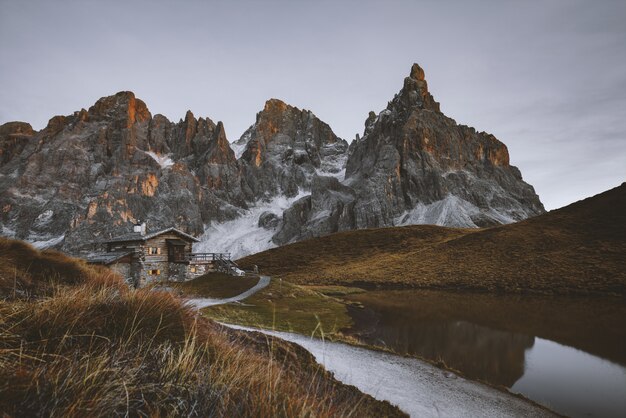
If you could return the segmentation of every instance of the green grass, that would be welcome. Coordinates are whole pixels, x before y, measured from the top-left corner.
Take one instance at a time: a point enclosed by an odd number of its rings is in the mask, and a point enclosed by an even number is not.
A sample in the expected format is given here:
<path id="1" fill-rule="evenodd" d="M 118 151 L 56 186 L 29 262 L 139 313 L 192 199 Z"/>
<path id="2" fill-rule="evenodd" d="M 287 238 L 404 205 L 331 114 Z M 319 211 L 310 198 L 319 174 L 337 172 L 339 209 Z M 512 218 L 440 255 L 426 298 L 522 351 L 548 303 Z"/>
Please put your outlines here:
<path id="1" fill-rule="evenodd" d="M 345 297 L 349 295 L 353 295 L 366 292 L 366 290 L 357 287 L 353 287 L 334 285 L 310 285 L 301 287 L 317 292 L 327 296 L 341 298 Z"/>
<path id="2" fill-rule="evenodd" d="M 240 294 L 254 286 L 259 281 L 258 277 L 247 276 L 241 277 L 233 276 L 223 273 L 216 272 L 214 273 L 209 273 L 187 282 L 170 284 L 187 296 L 192 297 L 225 298 L 233 297 Z"/>
<path id="3" fill-rule="evenodd" d="M 209 307 L 202 310 L 203 314 L 215 320 L 228 323 L 300 333 L 306 335 L 313 335 L 331 337 L 352 324 L 344 303 L 318 292 L 277 279 L 273 279 L 270 285 L 241 303 L 234 303 Z"/>

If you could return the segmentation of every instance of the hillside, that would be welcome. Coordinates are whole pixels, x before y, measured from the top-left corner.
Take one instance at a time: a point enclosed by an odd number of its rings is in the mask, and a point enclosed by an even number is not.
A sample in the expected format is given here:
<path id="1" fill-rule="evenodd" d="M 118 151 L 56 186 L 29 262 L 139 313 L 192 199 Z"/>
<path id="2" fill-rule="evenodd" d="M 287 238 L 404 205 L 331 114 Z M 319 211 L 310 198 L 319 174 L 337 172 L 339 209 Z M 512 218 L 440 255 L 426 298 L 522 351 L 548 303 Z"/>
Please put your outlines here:
<path id="1" fill-rule="evenodd" d="M 297 243 L 255 254 L 241 259 L 240 264 L 245 268 L 257 264 L 262 272 L 300 284 L 344 284 L 360 286 L 448 288 L 491 291 L 584 294 L 626 294 L 626 182 L 618 187 L 560 209 L 514 224 L 481 229 L 461 229 L 422 225 L 343 232 Z"/>
<path id="2" fill-rule="evenodd" d="M 82 262 L 53 252 L 40 252 L 19 241 L 0 239 L 0 417 L 43 416 L 83 417 L 118 416 L 210 416 L 214 417 L 253 416 L 405 416 L 400 410 L 386 402 L 381 402 L 337 381 L 316 362 L 311 354 L 298 346 L 260 334 L 235 331 L 202 317 L 171 294 L 148 289 L 132 290 L 108 270 L 94 270 Z"/>

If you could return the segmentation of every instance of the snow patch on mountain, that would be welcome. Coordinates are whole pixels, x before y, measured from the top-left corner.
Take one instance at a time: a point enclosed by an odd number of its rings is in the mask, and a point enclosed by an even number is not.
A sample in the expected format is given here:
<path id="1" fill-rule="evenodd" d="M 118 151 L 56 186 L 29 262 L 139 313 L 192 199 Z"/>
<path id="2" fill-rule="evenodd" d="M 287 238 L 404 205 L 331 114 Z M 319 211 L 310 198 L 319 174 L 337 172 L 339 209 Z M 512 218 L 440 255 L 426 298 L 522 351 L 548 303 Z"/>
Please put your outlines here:
<path id="1" fill-rule="evenodd" d="M 244 152 L 246 148 L 248 143 L 252 137 L 253 127 L 250 127 L 238 140 L 231 143 L 230 144 L 231 149 L 233 150 L 237 159 L 241 157 Z"/>
<path id="2" fill-rule="evenodd" d="M 448 195 L 443 199 L 426 205 L 421 203 L 417 204 L 416 207 L 395 219 L 395 224 L 399 226 L 418 224 L 424 224 L 465 228 L 475 228 L 479 226 L 473 220 L 486 217 L 503 224 L 515 222 L 515 220 L 509 216 L 494 209 L 482 210 L 473 204 L 465 200 L 453 195 Z"/>
<path id="3" fill-rule="evenodd" d="M 319 169 L 316 170 L 316 174 L 319 176 L 334 177 L 338 179 L 342 183 L 345 178 L 346 171 L 345 166 L 343 169 L 336 171 L 325 170 Z"/>
<path id="4" fill-rule="evenodd" d="M 256 206 L 252 207 L 248 210 L 242 210 L 239 218 L 230 221 L 208 225 L 203 235 L 199 238 L 201 242 L 194 245 L 194 252 L 228 252 L 234 260 L 248 255 L 276 247 L 271 238 L 277 232 L 273 229 L 266 229 L 259 226 L 259 217 L 266 212 L 271 212 L 281 218 L 283 211 L 290 207 L 294 202 L 309 194 L 302 191 L 296 196 L 290 198 L 283 196 L 277 196 L 268 201 L 259 201 Z"/>
<path id="5" fill-rule="evenodd" d="M 169 154 L 165 155 L 160 155 L 155 153 L 151 151 L 143 151 L 147 154 L 157 162 L 161 167 L 163 169 L 170 167 L 174 165 L 174 161 L 171 158 Z"/>
<path id="6" fill-rule="evenodd" d="M 23 193 L 19 190 L 13 187 L 12 187 L 7 190 L 8 195 L 20 199 L 31 200 L 36 203 L 39 204 L 44 205 L 49 202 L 47 200 L 41 196 L 36 194 L 32 195 L 31 194 Z"/>
<path id="7" fill-rule="evenodd" d="M 6 227 L 8 226 L 2 225 L 1 224 L 0 235 L 11 238 L 15 237 L 16 233 L 17 232 L 13 229 Z"/>
<path id="8" fill-rule="evenodd" d="M 230 144 L 231 149 L 233 150 L 237 159 L 239 159 L 245 150 L 247 143 L 242 144 L 236 143 L 238 142 L 234 142 Z"/>
<path id="9" fill-rule="evenodd" d="M 49 209 L 39 214 L 34 223 L 34 224 L 39 226 L 48 224 L 51 220 L 54 214 L 55 213 L 51 210 Z"/>
<path id="10" fill-rule="evenodd" d="M 348 156 L 347 147 L 343 144 L 332 143 L 324 145 L 321 151 L 322 158 L 320 163 L 320 167 L 316 170 L 316 174 L 320 176 L 328 176 L 337 178 L 341 182 L 345 179 L 346 167 Z"/>
<path id="11" fill-rule="evenodd" d="M 59 244 L 62 243 L 65 238 L 65 234 L 59 236 L 46 239 L 41 239 L 41 237 L 33 236 L 27 237 L 27 241 L 34 247 L 41 250 L 50 248 L 54 247 Z"/>

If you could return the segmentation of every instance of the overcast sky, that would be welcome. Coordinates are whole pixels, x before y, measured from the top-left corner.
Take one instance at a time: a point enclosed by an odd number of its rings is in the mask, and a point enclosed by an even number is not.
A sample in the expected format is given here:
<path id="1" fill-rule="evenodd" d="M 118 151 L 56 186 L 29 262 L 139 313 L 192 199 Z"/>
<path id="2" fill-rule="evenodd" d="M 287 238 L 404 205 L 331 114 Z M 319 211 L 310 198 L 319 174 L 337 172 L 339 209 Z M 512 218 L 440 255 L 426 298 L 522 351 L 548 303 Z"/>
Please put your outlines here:
<path id="1" fill-rule="evenodd" d="M 626 180 L 626 1 L 387 1 L 56 1 L 0 0 L 0 123 L 15 120 L 29 121 L 37 130 L 43 128 L 51 116 L 90 107 L 98 98 L 128 89 L 146 102 L 152 114 L 160 113 L 177 122 L 189 108 L 195 115 L 223 121 L 230 141 L 238 139 L 268 98 L 277 97 L 295 106 L 310 109 L 340 136 L 349 140 L 362 131 L 368 110 L 380 111 L 400 88 L 414 61 L 424 67 L 431 91 L 444 113 L 461 123 L 492 133 L 508 146 L 512 162 L 536 189 L 547 209 L 556 208 L 615 186 Z"/>

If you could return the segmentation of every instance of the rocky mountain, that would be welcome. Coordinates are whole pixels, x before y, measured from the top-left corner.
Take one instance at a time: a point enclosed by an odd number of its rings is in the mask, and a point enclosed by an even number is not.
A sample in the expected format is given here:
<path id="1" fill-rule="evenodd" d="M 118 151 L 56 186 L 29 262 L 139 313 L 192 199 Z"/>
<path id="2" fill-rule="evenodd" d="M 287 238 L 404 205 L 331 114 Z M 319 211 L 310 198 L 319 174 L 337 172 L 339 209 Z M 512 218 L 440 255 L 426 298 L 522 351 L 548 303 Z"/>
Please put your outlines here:
<path id="1" fill-rule="evenodd" d="M 147 220 L 150 229 L 174 226 L 202 237 L 198 251 L 232 251 L 235 257 L 290 242 L 343 230 L 414 223 L 472 227 L 517 221 L 545 211 L 532 187 L 523 182 L 519 170 L 509 164 L 507 147 L 491 135 L 460 125 L 443 115 L 428 89 L 421 67 L 414 65 L 401 90 L 381 113 L 367 116 L 364 135 L 350 144 L 335 135 L 330 127 L 312 113 L 271 98 L 257 115 L 255 123 L 233 145 L 228 142 L 223 124 L 207 118 L 196 118 L 190 111 L 178 122 L 172 122 L 162 115 L 152 115 L 144 103 L 128 91 L 98 100 L 89 110 L 82 109 L 69 116 L 54 116 L 43 130 L 36 133 L 28 123 L 12 122 L 0 126 L 0 225 L 2 235 L 28 240 L 41 247 L 53 246 L 72 253 L 90 251 L 99 240 L 127 232 L 135 220 Z"/>
<path id="2" fill-rule="evenodd" d="M 277 195 L 296 196 L 301 189 L 310 190 L 312 179 L 317 175 L 337 175 L 344 165 L 347 154 L 348 143 L 336 136 L 328 125 L 317 118 L 312 112 L 299 109 L 288 105 L 279 100 L 272 99 L 267 101 L 263 110 L 257 114 L 256 123 L 249 128 L 235 144 L 244 148 L 240 161 L 246 172 L 246 177 L 256 199 L 270 198 Z"/>
<path id="3" fill-rule="evenodd" d="M 196 119 L 190 111 L 181 122 L 173 123 L 161 115 L 152 116 L 144 103 L 129 92 L 121 92 L 113 96 L 102 98 L 88 110 L 81 110 L 69 116 L 54 116 L 41 132 L 33 132 L 28 125 L 15 123 L 2 125 L 2 165 L 0 169 L 0 198 L 2 234 L 28 240 L 39 246 L 54 246 L 73 252 L 101 239 L 128 232 L 130 224 L 139 219 L 148 220 L 152 228 L 168 227 L 174 224 L 190 233 L 201 234 L 206 223 L 223 221 L 238 216 L 232 205 L 244 206 L 252 196 L 243 179 L 241 169 L 226 138 L 223 125 L 204 118 Z"/>
<path id="4" fill-rule="evenodd" d="M 371 111 L 366 121 L 364 135 L 351 143 L 344 181 L 320 177 L 313 182 L 312 193 L 294 204 L 285 214 L 282 226 L 274 238 L 277 243 L 282 244 L 344 230 L 412 224 L 431 224 L 460 227 L 475 227 L 514 222 L 545 212 L 544 208 L 532 187 L 523 181 L 520 171 L 510 164 L 507 147 L 492 135 L 459 124 L 441 113 L 439 105 L 429 92 L 422 68 L 414 64 L 400 91 L 378 115 Z"/>

